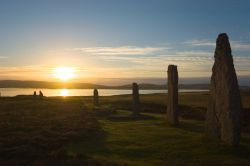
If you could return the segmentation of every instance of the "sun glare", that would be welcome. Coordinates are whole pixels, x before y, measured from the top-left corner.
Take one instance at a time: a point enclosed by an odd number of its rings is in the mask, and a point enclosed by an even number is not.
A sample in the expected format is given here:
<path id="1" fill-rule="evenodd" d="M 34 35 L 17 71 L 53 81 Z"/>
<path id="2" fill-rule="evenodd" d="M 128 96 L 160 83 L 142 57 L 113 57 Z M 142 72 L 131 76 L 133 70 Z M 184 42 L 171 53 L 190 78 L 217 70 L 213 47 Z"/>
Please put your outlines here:
<path id="1" fill-rule="evenodd" d="M 69 90 L 67 89 L 61 89 L 60 92 L 60 96 L 61 96 L 65 97 L 69 95 Z"/>
<path id="2" fill-rule="evenodd" d="M 76 77 L 75 72 L 75 68 L 71 67 L 59 67 L 55 68 L 53 72 L 54 72 L 54 77 L 63 81 L 67 81 L 75 77 Z"/>

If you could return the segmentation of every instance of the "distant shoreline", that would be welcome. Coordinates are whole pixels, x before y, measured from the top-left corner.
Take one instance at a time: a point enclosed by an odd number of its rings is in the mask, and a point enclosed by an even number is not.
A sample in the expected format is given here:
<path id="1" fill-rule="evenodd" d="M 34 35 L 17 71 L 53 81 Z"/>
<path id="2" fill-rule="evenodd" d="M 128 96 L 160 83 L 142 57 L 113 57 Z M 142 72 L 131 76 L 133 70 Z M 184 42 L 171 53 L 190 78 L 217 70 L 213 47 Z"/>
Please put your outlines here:
<path id="1" fill-rule="evenodd" d="M 116 86 L 112 85 L 90 84 L 92 83 L 80 83 L 60 82 L 55 82 L 35 81 L 29 81 L 9 80 L 0 80 L 0 88 L 32 88 L 37 89 L 41 88 L 52 89 L 91 89 L 95 88 L 100 89 L 131 89 L 131 84 L 117 85 Z M 167 89 L 167 84 L 159 84 L 143 83 L 139 83 L 139 85 L 140 89 L 151 90 L 162 90 Z M 179 84 L 179 88 L 182 89 L 209 89 L 209 85 L 207 84 Z"/>
<path id="2" fill-rule="evenodd" d="M 57 96 L 83 96 L 93 96 L 93 89 L 46 89 L 38 88 L 40 89 L 26 88 L 1 88 L 0 90 L 2 97 L 5 96 L 5 97 L 23 96 L 33 96 L 34 91 L 38 92 L 39 91 L 41 90 L 43 92 L 44 96 L 50 96 L 48 97 Z M 108 96 L 125 95 L 129 95 L 132 93 L 131 89 L 98 89 L 100 97 L 101 96 Z M 141 95 L 146 94 L 167 94 L 167 90 L 143 90 L 144 89 L 140 90 L 140 92 Z M 179 92 L 208 92 L 208 90 L 204 90 L 200 89 L 201 90 L 191 89 L 180 89 Z"/>
<path id="3" fill-rule="evenodd" d="M 103 85 L 99 84 L 83 83 L 79 83 L 55 82 L 35 81 L 29 81 L 9 80 L 0 80 L 0 88 L 20 88 L 47 89 L 95 89 L 93 88 L 102 89 L 108 89 L 125 90 L 129 90 L 132 88 L 131 84 L 127 84 L 114 86 Z M 167 90 L 167 84 L 157 84 L 143 83 L 139 83 L 139 88 L 142 90 Z M 210 85 L 208 84 L 179 84 L 179 89 L 192 89 L 209 90 Z M 240 86 L 240 89 L 246 90 L 250 90 L 250 86 Z"/>

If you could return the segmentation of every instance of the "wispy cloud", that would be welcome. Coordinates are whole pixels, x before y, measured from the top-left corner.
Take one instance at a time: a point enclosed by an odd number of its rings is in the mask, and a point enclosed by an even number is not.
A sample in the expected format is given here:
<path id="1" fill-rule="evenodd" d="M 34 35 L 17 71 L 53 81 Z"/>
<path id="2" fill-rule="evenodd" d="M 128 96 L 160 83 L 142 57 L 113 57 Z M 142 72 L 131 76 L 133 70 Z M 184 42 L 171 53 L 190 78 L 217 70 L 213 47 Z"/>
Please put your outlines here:
<path id="1" fill-rule="evenodd" d="M 232 41 L 231 44 L 233 49 L 240 50 L 246 51 L 244 50 L 250 50 L 250 44 L 241 42 L 239 41 Z"/>
<path id="2" fill-rule="evenodd" d="M 45 72 L 49 70 L 50 68 L 46 66 L 21 66 L 17 67 L 0 67 L 0 75 L 9 75 L 9 74 L 13 75 L 11 74 L 15 75 L 20 73 L 24 73 L 22 74 L 27 73 L 25 74 L 34 73 Z"/>
<path id="3" fill-rule="evenodd" d="M 63 55 L 71 55 L 70 60 L 73 54 L 80 63 L 75 63 L 75 66 L 79 66 L 77 70 L 79 74 L 78 78 L 83 80 L 87 77 L 104 77 L 108 78 L 131 77 L 166 77 L 167 66 L 170 64 L 174 64 L 178 66 L 180 77 L 201 77 L 210 76 L 212 67 L 214 60 L 213 56 L 214 44 L 213 42 L 207 40 L 197 41 L 190 41 L 185 44 L 181 43 L 177 46 L 173 45 L 170 47 L 161 46 L 157 47 L 151 46 L 146 47 L 130 46 L 108 47 L 92 47 L 74 48 L 66 49 Z M 19 77 L 20 79 L 24 78 L 45 79 L 51 76 L 51 69 L 53 66 L 49 62 L 46 67 L 45 65 L 38 66 L 4 67 L 0 67 L 0 74 L 1 78 L 10 78 Z M 234 60 L 236 70 L 239 75 L 246 74 L 244 75 L 250 74 L 249 65 L 250 61 L 250 57 L 236 52 Z M 241 42 L 235 42 L 231 42 L 233 49 L 248 49 L 249 45 Z M 209 49 L 204 48 L 204 46 L 209 46 Z"/>
<path id="4" fill-rule="evenodd" d="M 190 40 L 183 43 L 190 46 L 200 46 L 215 47 L 216 45 L 216 41 L 206 40 Z M 241 41 L 237 41 L 231 40 L 233 41 L 230 41 L 232 49 L 237 50 L 246 51 L 250 50 L 250 45 L 249 43 L 245 43 Z"/>
<path id="5" fill-rule="evenodd" d="M 0 59 L 7 59 L 9 57 L 5 56 L 0 56 Z"/>
<path id="6" fill-rule="evenodd" d="M 120 56 L 114 55 L 112 55 L 106 56 L 105 55 L 97 57 L 103 59 L 101 60 L 115 61 L 119 61 L 137 63 L 141 63 L 148 62 L 148 64 L 151 64 L 156 65 L 161 61 L 184 61 L 185 62 L 189 61 L 194 63 L 204 61 L 204 63 L 209 62 L 207 61 L 212 61 L 213 57 L 213 55 L 211 52 L 201 51 L 175 51 L 177 52 L 160 54 L 155 54 L 150 56 L 144 57 L 132 56 L 128 56 L 118 55 Z M 158 61 L 154 63 L 155 60 L 157 60 Z"/>
<path id="7" fill-rule="evenodd" d="M 127 46 L 122 46 L 120 47 L 95 47 L 77 48 L 73 48 L 73 51 L 79 51 L 83 53 L 88 53 L 98 55 L 148 55 L 167 50 L 169 48 L 163 47 L 145 47 Z"/>
<path id="8" fill-rule="evenodd" d="M 194 46 L 209 46 L 214 47 L 216 45 L 215 41 L 205 40 L 189 40 L 183 43 L 189 45 Z"/>
<path id="9" fill-rule="evenodd" d="M 204 51 L 198 50 L 200 51 L 177 51 L 176 54 L 177 56 L 192 57 L 212 57 L 212 53 L 210 52 Z"/>

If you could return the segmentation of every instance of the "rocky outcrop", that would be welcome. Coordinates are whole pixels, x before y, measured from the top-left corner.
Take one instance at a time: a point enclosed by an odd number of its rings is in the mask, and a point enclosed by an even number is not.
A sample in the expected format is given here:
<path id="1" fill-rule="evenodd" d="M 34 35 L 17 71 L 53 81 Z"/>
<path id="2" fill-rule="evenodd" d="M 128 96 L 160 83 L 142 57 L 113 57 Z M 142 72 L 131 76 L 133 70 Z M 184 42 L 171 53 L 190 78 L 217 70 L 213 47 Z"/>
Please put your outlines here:
<path id="1" fill-rule="evenodd" d="M 173 65 L 169 65 L 168 68 L 168 99 L 167 108 L 166 117 L 169 124 L 173 125 L 177 125 L 179 124 L 178 115 L 178 75 L 177 66 Z"/>
<path id="2" fill-rule="evenodd" d="M 231 145 L 238 145 L 240 140 L 241 126 L 241 117 L 242 109 L 241 98 L 237 78 L 235 70 L 231 53 L 231 49 L 229 41 L 227 34 L 223 33 L 218 36 L 216 43 L 216 47 L 214 57 L 215 61 L 212 69 L 212 73 L 210 89 L 210 96 L 209 101 L 206 118 L 206 123 L 207 133 L 211 136 L 220 139 L 224 144 Z"/>
<path id="3" fill-rule="evenodd" d="M 93 94 L 93 103 L 95 106 L 99 105 L 99 97 L 98 90 L 96 89 L 94 89 Z"/>
<path id="4" fill-rule="evenodd" d="M 140 109 L 139 91 L 139 87 L 137 83 L 133 83 L 132 86 L 132 90 L 133 104 L 133 113 L 134 115 L 138 115 L 140 112 L 139 108 Z"/>

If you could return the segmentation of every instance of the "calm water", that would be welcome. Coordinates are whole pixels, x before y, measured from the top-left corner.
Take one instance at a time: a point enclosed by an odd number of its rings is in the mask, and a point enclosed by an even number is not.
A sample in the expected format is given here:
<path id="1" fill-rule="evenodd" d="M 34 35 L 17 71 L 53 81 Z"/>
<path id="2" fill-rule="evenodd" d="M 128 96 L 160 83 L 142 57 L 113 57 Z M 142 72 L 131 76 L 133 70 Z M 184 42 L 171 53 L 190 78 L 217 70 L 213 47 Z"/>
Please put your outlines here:
<path id="1" fill-rule="evenodd" d="M 34 91 L 37 91 L 37 95 L 40 89 L 41 90 L 45 96 L 92 96 L 93 94 L 93 89 L 43 89 L 23 88 L 0 88 L 1 96 L 10 96 L 8 97 L 19 95 L 32 95 Z M 99 89 L 99 95 L 102 96 L 122 95 L 123 94 L 131 94 L 132 92 L 131 90 L 127 90 L 111 89 Z M 167 93 L 167 90 L 140 90 L 140 94 L 144 94 L 161 93 Z M 206 90 L 188 89 L 189 90 L 181 89 L 180 92 L 195 92 L 208 91 Z"/>

